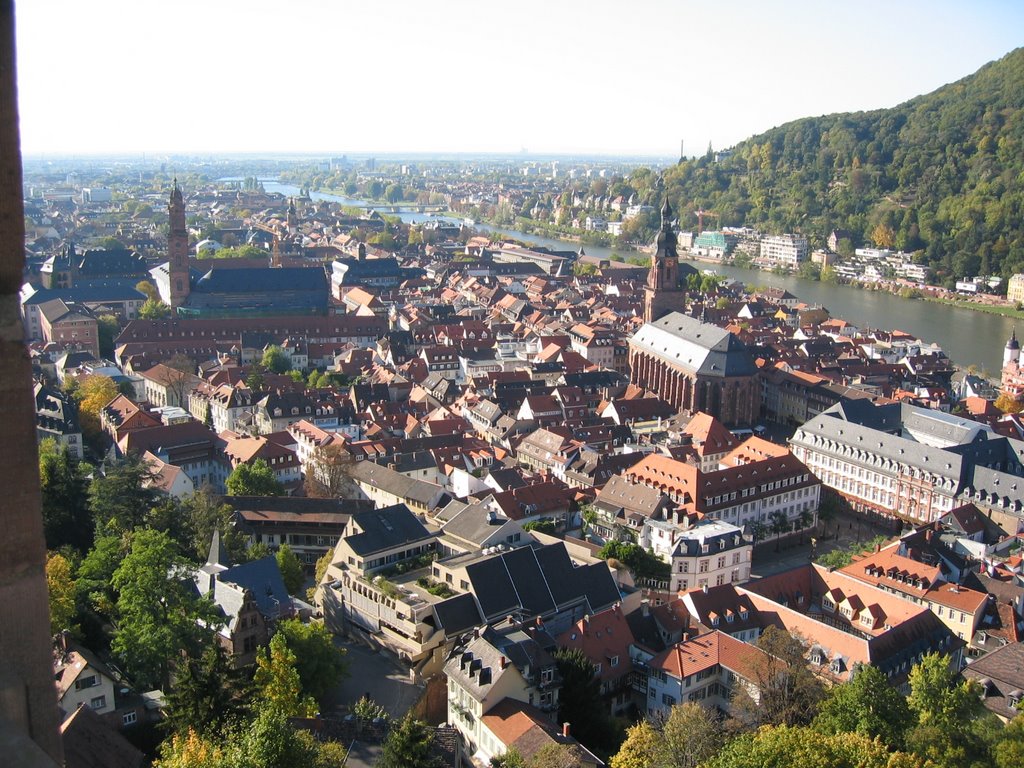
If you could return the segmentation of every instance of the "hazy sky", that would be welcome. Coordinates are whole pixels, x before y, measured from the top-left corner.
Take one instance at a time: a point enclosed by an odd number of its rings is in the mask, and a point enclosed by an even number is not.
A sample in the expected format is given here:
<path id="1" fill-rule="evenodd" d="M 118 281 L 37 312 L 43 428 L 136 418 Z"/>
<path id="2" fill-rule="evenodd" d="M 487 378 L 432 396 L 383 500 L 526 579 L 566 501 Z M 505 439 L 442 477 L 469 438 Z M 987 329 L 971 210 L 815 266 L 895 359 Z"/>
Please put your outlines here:
<path id="1" fill-rule="evenodd" d="M 674 155 L 684 138 L 688 155 L 728 145 L 798 117 L 891 106 L 960 78 L 1024 43 L 1024 3 L 1020 0 L 803 0 L 632 0 L 360 0 L 17 0 L 18 50 L 22 144 L 24 152 L 263 151 L 274 152 L 536 152 Z"/>

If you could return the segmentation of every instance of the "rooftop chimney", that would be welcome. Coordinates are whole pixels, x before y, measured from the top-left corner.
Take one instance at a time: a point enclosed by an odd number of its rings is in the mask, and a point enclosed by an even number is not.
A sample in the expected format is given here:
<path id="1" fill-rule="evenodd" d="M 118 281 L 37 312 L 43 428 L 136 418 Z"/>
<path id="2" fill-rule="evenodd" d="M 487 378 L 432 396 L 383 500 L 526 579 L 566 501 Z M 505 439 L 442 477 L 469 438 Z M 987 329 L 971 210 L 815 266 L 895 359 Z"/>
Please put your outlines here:
<path id="1" fill-rule="evenodd" d="M 706 583 L 702 585 L 702 590 L 704 594 L 707 594 L 709 590 L 708 584 Z"/>
<path id="2" fill-rule="evenodd" d="M 562 736 L 566 738 L 570 738 L 570 723 L 565 721 L 562 725 Z"/>
<path id="3" fill-rule="evenodd" d="M 500 668 L 503 670 L 507 668 L 508 662 L 507 658 L 503 655 L 500 658 Z"/>

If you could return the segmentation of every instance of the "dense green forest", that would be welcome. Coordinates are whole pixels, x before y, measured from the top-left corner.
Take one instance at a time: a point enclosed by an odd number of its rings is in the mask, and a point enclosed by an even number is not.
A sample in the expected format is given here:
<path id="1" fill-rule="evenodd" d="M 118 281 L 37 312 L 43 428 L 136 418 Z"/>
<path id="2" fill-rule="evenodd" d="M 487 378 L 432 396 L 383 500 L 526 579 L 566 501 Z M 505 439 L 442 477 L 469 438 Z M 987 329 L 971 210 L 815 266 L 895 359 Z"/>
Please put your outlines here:
<path id="1" fill-rule="evenodd" d="M 685 161 L 665 171 L 665 188 L 685 227 L 694 227 L 699 206 L 716 212 L 721 225 L 758 227 L 771 232 L 802 232 L 819 246 L 833 228 L 849 230 L 853 245 L 874 245 L 918 252 L 916 259 L 929 265 L 941 281 L 978 273 L 1008 275 L 1024 270 L 1024 47 L 959 81 L 890 109 L 807 118 L 788 123 L 747 140 L 717 158 L 711 151 L 701 158 Z"/>

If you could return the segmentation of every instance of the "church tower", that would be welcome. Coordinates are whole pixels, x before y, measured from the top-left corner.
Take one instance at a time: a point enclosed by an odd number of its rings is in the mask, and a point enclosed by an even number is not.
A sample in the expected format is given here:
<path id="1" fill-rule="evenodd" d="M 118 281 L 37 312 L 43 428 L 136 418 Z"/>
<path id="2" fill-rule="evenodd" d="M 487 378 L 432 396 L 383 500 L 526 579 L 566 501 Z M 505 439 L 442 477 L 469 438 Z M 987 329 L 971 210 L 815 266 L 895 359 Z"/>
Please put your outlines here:
<path id="1" fill-rule="evenodd" d="M 650 323 L 673 311 L 684 311 L 685 291 L 679 288 L 679 259 L 676 247 L 677 239 L 672 227 L 672 210 L 666 198 L 661 211 L 662 221 L 661 228 L 657 237 L 645 288 L 644 317 L 645 322 Z"/>
<path id="2" fill-rule="evenodd" d="M 183 196 L 175 178 L 170 196 L 169 207 L 168 262 L 170 306 L 175 309 L 185 303 L 190 293 L 190 281 L 188 251 L 188 237 Z"/>
<path id="3" fill-rule="evenodd" d="M 1015 329 L 1014 327 L 1011 337 L 1007 342 L 1004 349 L 1003 362 L 1004 369 L 1013 363 L 1019 365 L 1020 355 L 1020 345 L 1016 337 Z"/>

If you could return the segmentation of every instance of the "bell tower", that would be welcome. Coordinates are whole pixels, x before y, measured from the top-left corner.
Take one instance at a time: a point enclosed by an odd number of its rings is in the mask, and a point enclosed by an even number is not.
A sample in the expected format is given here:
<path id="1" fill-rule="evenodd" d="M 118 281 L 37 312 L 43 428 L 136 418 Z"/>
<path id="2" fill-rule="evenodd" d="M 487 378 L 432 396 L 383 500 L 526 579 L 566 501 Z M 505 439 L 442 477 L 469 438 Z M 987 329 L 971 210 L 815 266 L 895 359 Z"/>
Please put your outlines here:
<path id="1" fill-rule="evenodd" d="M 677 239 L 672 227 L 672 210 L 666 197 L 661 210 L 662 222 L 655 244 L 655 251 L 652 257 L 645 288 L 644 317 L 645 322 L 650 323 L 673 311 L 683 311 L 685 301 L 685 291 L 679 288 L 679 259 L 676 247 Z"/>
<path id="2" fill-rule="evenodd" d="M 170 304 L 173 310 L 185 303 L 190 293 L 190 281 L 188 251 L 188 237 L 186 225 L 185 208 L 182 193 L 175 178 L 170 196 L 169 205 L 168 263 Z"/>

